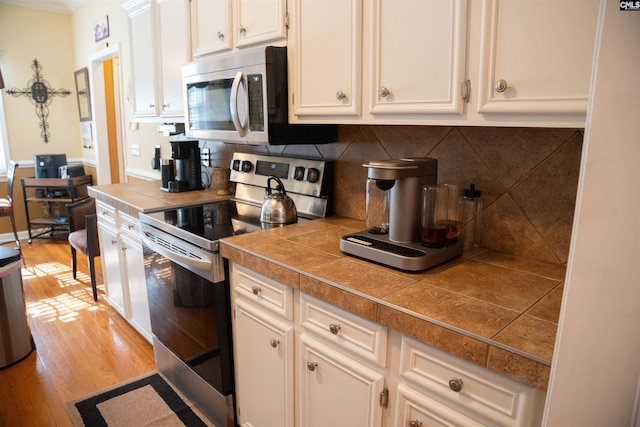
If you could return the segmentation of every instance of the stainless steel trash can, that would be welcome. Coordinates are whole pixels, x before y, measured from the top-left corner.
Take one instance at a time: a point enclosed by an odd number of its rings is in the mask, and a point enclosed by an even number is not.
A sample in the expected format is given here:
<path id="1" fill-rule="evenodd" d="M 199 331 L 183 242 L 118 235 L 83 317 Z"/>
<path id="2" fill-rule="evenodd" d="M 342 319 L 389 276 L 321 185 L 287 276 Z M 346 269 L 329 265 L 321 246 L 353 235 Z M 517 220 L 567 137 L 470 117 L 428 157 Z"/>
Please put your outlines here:
<path id="1" fill-rule="evenodd" d="M 20 361 L 28 356 L 34 348 L 34 344 L 29 327 L 24 297 L 21 270 L 22 261 L 18 250 L 0 246 L 0 369 L 7 367 Z"/>

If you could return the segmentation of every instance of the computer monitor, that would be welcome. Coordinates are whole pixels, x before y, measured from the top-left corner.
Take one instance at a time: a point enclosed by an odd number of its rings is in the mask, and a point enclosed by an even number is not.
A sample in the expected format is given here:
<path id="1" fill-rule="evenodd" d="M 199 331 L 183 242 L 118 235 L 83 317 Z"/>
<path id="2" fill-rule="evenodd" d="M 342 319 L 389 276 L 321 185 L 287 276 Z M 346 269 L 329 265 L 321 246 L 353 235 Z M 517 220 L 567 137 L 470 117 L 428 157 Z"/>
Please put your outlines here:
<path id="1" fill-rule="evenodd" d="M 34 155 L 35 178 L 60 178 L 58 167 L 67 165 L 66 154 L 41 154 L 39 155 Z"/>

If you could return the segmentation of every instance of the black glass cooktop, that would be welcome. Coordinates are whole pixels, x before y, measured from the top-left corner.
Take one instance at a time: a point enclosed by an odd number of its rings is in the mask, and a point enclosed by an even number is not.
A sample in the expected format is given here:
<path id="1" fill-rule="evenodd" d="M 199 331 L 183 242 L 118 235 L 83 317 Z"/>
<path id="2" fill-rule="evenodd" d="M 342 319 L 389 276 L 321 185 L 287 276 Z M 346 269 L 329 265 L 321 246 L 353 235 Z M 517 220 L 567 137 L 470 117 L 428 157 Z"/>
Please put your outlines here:
<path id="1" fill-rule="evenodd" d="M 189 235 L 194 235 L 210 241 L 215 241 L 234 234 L 232 226 L 231 218 L 236 215 L 235 205 L 231 200 L 213 203 L 185 207 L 144 214 L 149 218 L 148 222 L 157 227 L 177 236 L 187 240 Z"/>

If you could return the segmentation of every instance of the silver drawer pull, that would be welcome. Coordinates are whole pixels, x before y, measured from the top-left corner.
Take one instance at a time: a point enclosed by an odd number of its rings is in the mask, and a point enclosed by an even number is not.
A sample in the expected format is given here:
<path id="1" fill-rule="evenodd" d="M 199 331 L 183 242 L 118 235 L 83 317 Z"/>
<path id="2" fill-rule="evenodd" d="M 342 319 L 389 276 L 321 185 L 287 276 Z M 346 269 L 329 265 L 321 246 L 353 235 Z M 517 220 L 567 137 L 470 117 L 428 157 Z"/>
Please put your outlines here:
<path id="1" fill-rule="evenodd" d="M 336 335 L 339 333 L 341 326 L 338 324 L 333 324 L 333 323 L 329 325 L 329 331 L 332 333 L 330 334 Z"/>
<path id="2" fill-rule="evenodd" d="M 261 288 L 257 286 L 253 285 L 255 286 L 251 286 L 253 287 L 251 288 L 254 295 L 258 295 L 261 291 Z"/>
<path id="3" fill-rule="evenodd" d="M 270 345 L 274 348 L 276 348 L 278 346 L 280 341 L 276 339 L 270 339 Z"/>
<path id="4" fill-rule="evenodd" d="M 463 386 L 463 380 L 458 378 L 459 379 L 454 378 L 449 381 L 449 388 L 455 392 L 459 392 L 462 390 Z"/>
<path id="5" fill-rule="evenodd" d="M 409 427 L 421 427 L 422 425 L 422 421 L 420 420 L 413 419 L 409 421 Z"/>
<path id="6" fill-rule="evenodd" d="M 315 371 L 318 365 L 317 362 L 307 362 L 307 367 L 309 371 Z"/>

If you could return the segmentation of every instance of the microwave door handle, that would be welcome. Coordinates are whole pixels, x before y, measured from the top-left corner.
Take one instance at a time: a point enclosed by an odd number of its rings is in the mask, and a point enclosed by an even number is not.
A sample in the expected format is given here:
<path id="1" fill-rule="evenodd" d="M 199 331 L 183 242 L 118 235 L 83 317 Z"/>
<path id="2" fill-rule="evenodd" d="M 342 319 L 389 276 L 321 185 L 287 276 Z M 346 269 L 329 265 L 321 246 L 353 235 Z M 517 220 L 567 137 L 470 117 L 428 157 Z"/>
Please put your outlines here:
<path id="1" fill-rule="evenodd" d="M 235 76 L 232 86 L 230 96 L 230 111 L 233 123 L 240 137 L 246 137 L 246 130 L 240 121 L 238 108 L 238 104 L 239 88 L 242 83 L 243 79 L 243 75 L 241 71 L 238 71 Z M 246 101 L 245 106 L 249 104 Z"/>

